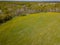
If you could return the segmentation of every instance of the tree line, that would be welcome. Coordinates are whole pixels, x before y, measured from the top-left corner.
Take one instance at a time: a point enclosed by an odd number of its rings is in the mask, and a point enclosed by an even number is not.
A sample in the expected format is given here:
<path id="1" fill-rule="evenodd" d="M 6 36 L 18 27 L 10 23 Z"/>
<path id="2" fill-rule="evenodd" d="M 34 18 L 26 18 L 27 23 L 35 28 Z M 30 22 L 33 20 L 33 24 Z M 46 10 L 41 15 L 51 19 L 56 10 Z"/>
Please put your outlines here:
<path id="1" fill-rule="evenodd" d="M 52 2 L 54 3 L 50 2 L 51 3 L 47 2 L 0 2 L 0 23 L 3 23 L 11 19 L 16 16 L 26 16 L 28 14 L 34 13 L 47 12 L 60 12 L 60 3 L 58 2 Z"/>

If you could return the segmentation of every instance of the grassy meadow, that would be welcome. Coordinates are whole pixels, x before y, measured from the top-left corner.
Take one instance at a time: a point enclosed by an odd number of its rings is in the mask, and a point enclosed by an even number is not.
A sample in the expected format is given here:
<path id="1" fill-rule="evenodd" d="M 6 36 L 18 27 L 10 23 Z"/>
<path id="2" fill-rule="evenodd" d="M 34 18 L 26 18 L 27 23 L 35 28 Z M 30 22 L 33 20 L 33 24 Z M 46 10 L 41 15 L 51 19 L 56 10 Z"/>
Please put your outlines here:
<path id="1" fill-rule="evenodd" d="M 39 13 L 33 14 L 29 14 L 26 16 L 18 16 L 7 22 L 1 25 L 0 26 L 0 45 L 60 45 L 60 13 L 52 12 L 47 12 L 45 13 Z"/>

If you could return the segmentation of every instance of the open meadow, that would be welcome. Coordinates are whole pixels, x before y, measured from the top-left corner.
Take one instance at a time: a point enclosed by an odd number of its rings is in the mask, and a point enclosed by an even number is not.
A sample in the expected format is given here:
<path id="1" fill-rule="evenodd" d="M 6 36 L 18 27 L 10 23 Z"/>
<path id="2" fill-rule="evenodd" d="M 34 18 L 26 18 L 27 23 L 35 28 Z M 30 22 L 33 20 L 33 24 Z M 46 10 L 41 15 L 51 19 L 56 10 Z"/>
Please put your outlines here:
<path id="1" fill-rule="evenodd" d="M 0 24 L 0 45 L 60 45 L 60 13 L 54 12 L 47 12 L 43 13 L 39 13 L 33 14 L 29 14 L 26 16 L 18 16 L 9 21 L 7 21 L 7 22 L 2 24 L 1 26 Z"/>

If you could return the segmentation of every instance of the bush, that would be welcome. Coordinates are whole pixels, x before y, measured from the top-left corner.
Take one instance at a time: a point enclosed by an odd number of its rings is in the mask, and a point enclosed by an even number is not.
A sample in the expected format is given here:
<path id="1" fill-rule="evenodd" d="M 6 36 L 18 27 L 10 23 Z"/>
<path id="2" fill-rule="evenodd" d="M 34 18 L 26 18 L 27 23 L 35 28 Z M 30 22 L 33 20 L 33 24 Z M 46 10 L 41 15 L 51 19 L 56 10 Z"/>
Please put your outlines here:
<path id="1" fill-rule="evenodd" d="M 4 23 L 9 20 L 12 19 L 12 16 L 6 15 L 0 15 L 0 24 Z"/>
<path id="2" fill-rule="evenodd" d="M 26 14 L 20 14 L 20 16 L 26 16 Z"/>

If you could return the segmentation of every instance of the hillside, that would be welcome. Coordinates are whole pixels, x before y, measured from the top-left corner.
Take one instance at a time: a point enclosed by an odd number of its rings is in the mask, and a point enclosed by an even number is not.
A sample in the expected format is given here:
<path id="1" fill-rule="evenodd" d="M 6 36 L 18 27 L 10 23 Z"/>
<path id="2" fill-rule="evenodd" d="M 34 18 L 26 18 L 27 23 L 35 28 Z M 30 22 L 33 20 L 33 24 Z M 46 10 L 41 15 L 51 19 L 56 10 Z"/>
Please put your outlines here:
<path id="1" fill-rule="evenodd" d="M 19 16 L 21 16 L 34 13 L 49 12 L 60 12 L 60 3 L 58 2 L 19 2 L 11 1 L 13 2 L 7 1 L 9 2 L 5 1 L 6 2 L 2 1 L 0 3 L 0 24 L 5 23 L 7 21 L 11 20 L 13 17 L 21 15 Z"/>
<path id="2" fill-rule="evenodd" d="M 18 17 L 16 17 L 6 23 L 2 24 L 0 27 L 0 45 L 60 45 L 60 13 L 52 12 L 54 13 L 49 12 L 47 13 L 42 13 L 30 14 L 26 16 Z"/>

